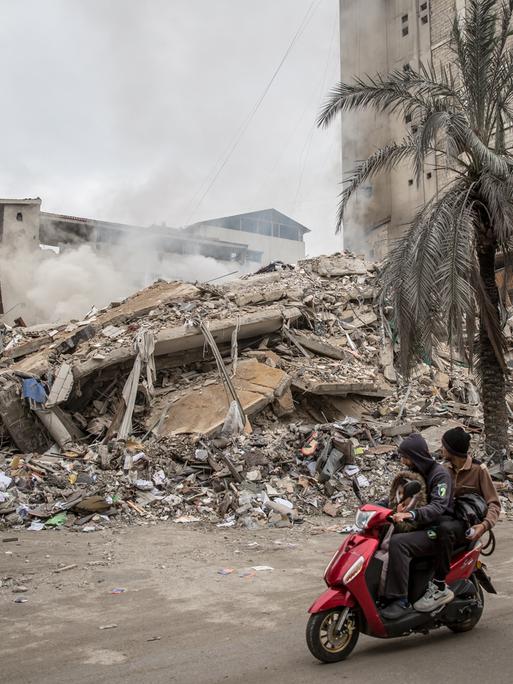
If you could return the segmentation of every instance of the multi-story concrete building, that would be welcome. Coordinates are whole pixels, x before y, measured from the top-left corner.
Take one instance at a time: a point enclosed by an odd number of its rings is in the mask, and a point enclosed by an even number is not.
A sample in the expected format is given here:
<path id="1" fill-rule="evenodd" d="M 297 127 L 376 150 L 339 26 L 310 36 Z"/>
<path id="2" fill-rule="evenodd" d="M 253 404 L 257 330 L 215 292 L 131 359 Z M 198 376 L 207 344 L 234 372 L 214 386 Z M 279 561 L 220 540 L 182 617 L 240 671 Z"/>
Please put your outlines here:
<path id="1" fill-rule="evenodd" d="M 464 9 L 465 0 L 340 0 L 341 66 L 341 81 L 350 82 L 355 77 L 389 73 L 395 70 L 418 69 L 420 63 L 447 63 L 451 58 L 449 43 L 452 24 L 456 12 Z M 436 193 L 441 180 L 435 170 L 433 164 L 426 164 L 421 181 L 418 185 L 411 168 L 406 164 L 367 183 L 353 198 L 347 209 L 344 222 L 344 236 L 347 247 L 358 251 L 365 250 L 372 257 L 380 259 L 386 253 L 391 242 L 401 234 L 418 208 Z M 378 148 L 394 140 L 401 140 L 415 125 L 414 121 L 368 111 L 342 115 L 342 157 L 343 175 L 349 173 L 357 161 L 365 159 Z"/>

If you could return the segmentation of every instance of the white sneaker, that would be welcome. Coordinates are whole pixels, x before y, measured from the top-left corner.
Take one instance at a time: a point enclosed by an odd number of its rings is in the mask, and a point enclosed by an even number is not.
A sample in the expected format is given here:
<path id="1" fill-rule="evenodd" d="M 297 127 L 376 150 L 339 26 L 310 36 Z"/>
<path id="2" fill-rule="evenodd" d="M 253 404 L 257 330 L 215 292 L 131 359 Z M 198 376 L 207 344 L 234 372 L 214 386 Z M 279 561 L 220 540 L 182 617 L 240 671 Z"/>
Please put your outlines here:
<path id="1" fill-rule="evenodd" d="M 433 582 L 429 582 L 428 587 L 424 595 L 417 601 L 413 605 L 414 609 L 419 612 L 429 612 L 441 606 L 451 602 L 454 598 L 454 594 L 446 585 L 444 589 L 440 589 Z"/>

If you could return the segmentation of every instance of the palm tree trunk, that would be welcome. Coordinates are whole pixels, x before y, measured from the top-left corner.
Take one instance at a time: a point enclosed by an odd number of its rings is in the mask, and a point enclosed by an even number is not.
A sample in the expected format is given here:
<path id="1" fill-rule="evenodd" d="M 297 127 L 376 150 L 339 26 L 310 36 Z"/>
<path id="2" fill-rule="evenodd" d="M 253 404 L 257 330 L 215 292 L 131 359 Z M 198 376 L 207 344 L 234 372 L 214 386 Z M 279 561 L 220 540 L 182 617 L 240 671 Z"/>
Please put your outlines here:
<path id="1" fill-rule="evenodd" d="M 487 450 L 496 462 L 500 462 L 509 454 L 508 439 L 508 414 L 506 400 L 506 381 L 504 371 L 498 359 L 481 316 L 479 330 L 479 361 L 481 377 L 481 385 Z M 481 277 L 487 294 L 496 311 L 499 319 L 499 292 L 496 282 L 495 263 L 496 245 L 487 241 L 478 245 L 478 256 Z"/>

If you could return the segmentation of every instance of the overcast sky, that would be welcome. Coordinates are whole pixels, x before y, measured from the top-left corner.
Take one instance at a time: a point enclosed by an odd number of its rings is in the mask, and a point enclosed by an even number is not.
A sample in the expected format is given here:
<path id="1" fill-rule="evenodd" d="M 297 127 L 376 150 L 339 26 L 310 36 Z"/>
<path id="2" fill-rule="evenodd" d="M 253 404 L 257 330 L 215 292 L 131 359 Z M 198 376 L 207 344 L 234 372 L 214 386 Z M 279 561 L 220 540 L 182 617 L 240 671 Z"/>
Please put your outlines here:
<path id="1" fill-rule="evenodd" d="M 334 237 L 334 220 L 340 176 L 340 138 L 338 124 L 328 131 L 315 129 L 315 118 L 327 90 L 339 77 L 338 0 L 316 0 L 313 12 L 260 107 L 216 182 L 200 203 L 206 187 L 271 78 L 313 0 L 0 0 L 0 68 L 2 73 L 0 195 L 6 197 L 41 196 L 44 210 L 145 224 L 156 222 L 176 226 L 203 219 L 271 207 L 283 211 L 313 229 L 306 249 L 311 255 L 340 248 L 342 239 Z"/>

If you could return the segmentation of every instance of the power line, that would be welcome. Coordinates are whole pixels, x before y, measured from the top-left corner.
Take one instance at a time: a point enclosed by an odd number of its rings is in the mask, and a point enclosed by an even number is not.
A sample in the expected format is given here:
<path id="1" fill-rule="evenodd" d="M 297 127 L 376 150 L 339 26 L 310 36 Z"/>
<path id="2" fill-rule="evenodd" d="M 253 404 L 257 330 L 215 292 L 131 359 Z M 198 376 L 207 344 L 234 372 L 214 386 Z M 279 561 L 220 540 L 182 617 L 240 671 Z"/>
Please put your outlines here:
<path id="1" fill-rule="evenodd" d="M 281 70 L 293 47 L 306 28 L 322 0 L 313 0 L 310 5 L 301 23 L 292 38 L 285 52 L 262 93 L 257 100 L 254 106 L 242 124 L 235 136 L 233 141 L 228 148 L 226 153 L 217 161 L 213 168 L 215 172 L 209 183 L 190 213 L 187 220 L 188 225 L 201 205 L 220 175 L 238 146 L 243 136 L 260 107 L 276 78 Z"/>
<path id="2" fill-rule="evenodd" d="M 308 135 L 300 157 L 303 157 L 301 169 L 291 214 L 294 215 L 302 186 L 305 170 L 316 126 L 316 122 L 313 122 Z M 333 46 L 335 36 L 336 24 L 334 22 L 330 41 L 327 58 L 321 85 L 318 105 L 317 110 L 319 109 L 321 101 L 324 95 Z"/>

